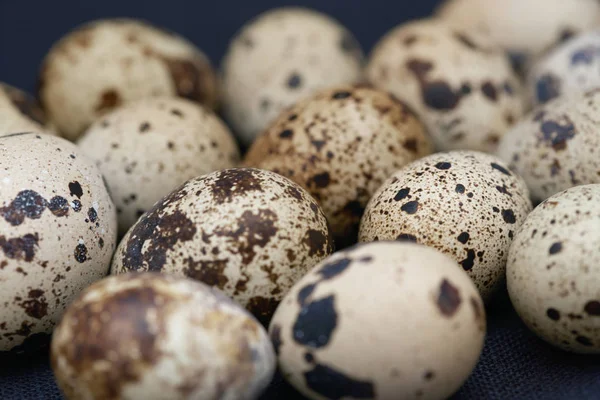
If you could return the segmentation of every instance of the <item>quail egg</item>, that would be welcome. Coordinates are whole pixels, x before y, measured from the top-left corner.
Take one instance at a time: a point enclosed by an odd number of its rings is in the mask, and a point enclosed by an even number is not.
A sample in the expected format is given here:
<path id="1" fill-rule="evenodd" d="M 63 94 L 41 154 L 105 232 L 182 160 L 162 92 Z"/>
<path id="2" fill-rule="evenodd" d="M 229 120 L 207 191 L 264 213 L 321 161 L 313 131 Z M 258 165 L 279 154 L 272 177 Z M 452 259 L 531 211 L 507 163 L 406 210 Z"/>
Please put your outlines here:
<path id="1" fill-rule="evenodd" d="M 4 83 L 0 82 L 0 135 L 29 131 L 42 131 L 51 134 L 52 130 L 48 123 L 44 112 L 36 100 L 32 96 L 21 90 Z"/>

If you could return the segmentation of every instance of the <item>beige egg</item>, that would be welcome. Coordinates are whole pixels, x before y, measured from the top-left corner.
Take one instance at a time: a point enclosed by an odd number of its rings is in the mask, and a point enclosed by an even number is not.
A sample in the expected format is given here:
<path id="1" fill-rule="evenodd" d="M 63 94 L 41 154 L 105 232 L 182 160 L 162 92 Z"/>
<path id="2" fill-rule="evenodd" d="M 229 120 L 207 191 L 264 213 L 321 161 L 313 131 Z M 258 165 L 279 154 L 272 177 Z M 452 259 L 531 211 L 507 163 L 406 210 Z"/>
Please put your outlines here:
<path id="1" fill-rule="evenodd" d="M 522 97 L 522 87 L 505 54 L 485 36 L 465 32 L 437 19 L 427 19 L 407 23 L 394 28 L 377 43 L 370 57 L 366 72 L 368 80 L 379 88 L 389 91 L 409 104 L 425 122 L 434 140 L 437 149 L 441 151 L 467 149 L 489 152 L 494 151 L 501 137 L 524 113 L 524 103 Z"/>
<path id="2" fill-rule="evenodd" d="M 0 135 L 0 237 L 0 302 L 3 306 L 0 312 L 0 351 L 20 352 L 29 349 L 29 343 L 34 344 L 37 337 L 50 333 L 67 306 L 80 291 L 108 273 L 113 252 L 116 246 L 116 212 L 98 169 L 72 143 L 52 135 L 31 133 Z"/>
<path id="3" fill-rule="evenodd" d="M 510 250 L 507 268 L 507 281 L 510 298 L 517 312 L 528 327 L 547 342 L 571 352 L 600 354 L 600 255 L 597 248 L 600 238 L 600 185 L 594 184 L 570 188 L 551 197 L 538 206 L 528 217 L 516 236 Z"/>
<path id="4" fill-rule="evenodd" d="M 47 121 L 45 113 L 41 108 L 37 100 L 27 93 L 21 90 L 4 83 L 0 82 L 0 135 L 24 132 L 33 131 L 39 132 L 43 131 L 49 134 L 53 133 L 52 129 Z"/>
<path id="5" fill-rule="evenodd" d="M 384 183 L 368 204 L 360 228 L 359 241 L 364 242 L 384 240 L 414 241 L 437 249 L 455 259 L 474 281 L 484 299 L 488 301 L 504 279 L 508 250 L 514 235 L 531 210 L 528 189 L 520 177 L 510 172 L 502 161 L 491 155 L 470 151 L 457 151 L 446 153 L 438 153 L 417 161 L 398 171 Z"/>
<path id="6" fill-rule="evenodd" d="M 191 180 L 159 202 L 134 225 L 123 239 L 115 254 L 112 266 L 112 274 L 140 271 L 156 271 L 189 277 L 219 288 L 249 310 L 263 322 L 267 323 L 279 302 L 292 285 L 317 263 L 332 252 L 332 243 L 325 216 L 313 198 L 298 185 L 278 174 L 257 169 L 235 168 L 216 172 Z"/>
<path id="7" fill-rule="evenodd" d="M 142 21 L 130 19 L 107 19 L 87 23 L 70 32 L 53 46 L 45 58 L 40 72 L 39 97 L 51 120 L 66 138 L 74 140 L 99 117 L 119 106 L 138 99 L 157 96 L 180 96 L 214 108 L 217 101 L 217 91 L 216 76 L 209 61 L 203 53 L 185 38 Z"/>
<path id="8" fill-rule="evenodd" d="M 220 292 L 198 282 L 159 274 L 145 273 L 110 277 L 89 287 L 69 307 L 53 336 L 51 351 L 52 367 L 60 387 L 69 400 L 84 399 L 88 400 L 123 399 L 219 400 L 224 399 L 255 400 L 269 383 L 275 370 L 275 358 L 272 346 L 265 330 L 252 316 Z"/>
<path id="9" fill-rule="evenodd" d="M 501 142 L 497 154 L 509 164 L 510 168 L 524 178 L 531 192 L 532 199 L 536 204 L 558 192 L 577 185 L 595 183 L 600 183 L 600 139 L 598 132 L 600 125 L 600 90 L 594 90 L 574 100 L 566 99 L 558 99 L 536 109 L 508 133 Z"/>
<path id="10" fill-rule="evenodd" d="M 259 137 L 246 155 L 245 165 L 271 170 L 286 176 L 305 188 L 319 201 L 331 225 L 338 247 L 343 247 L 356 242 L 359 221 L 368 200 L 386 178 L 402 166 L 431 152 L 431 145 L 424 126 L 407 106 L 385 92 L 366 87 L 343 86 L 325 90 L 293 107 L 281 115 L 264 134 Z"/>
<path id="11" fill-rule="evenodd" d="M 434 249 L 410 243 L 380 242 L 357 246 L 335 254 L 322 262 L 293 287 L 276 311 L 269 329 L 283 376 L 306 396 L 315 400 L 338 399 L 446 399 L 459 388 L 474 368 L 482 350 L 486 328 L 485 311 L 479 294 L 467 275 L 456 266 L 453 260 Z"/>
<path id="12" fill-rule="evenodd" d="M 309 9 L 296 7 L 284 7 L 265 12 L 244 25 L 230 43 L 222 65 L 224 113 L 243 143 L 248 145 L 285 109 L 318 90 L 331 86 L 362 81 L 363 52 L 353 35 L 340 23 L 326 15 Z"/>
<path id="13" fill-rule="evenodd" d="M 146 210 L 150 209 L 156 202 L 189 179 L 218 170 L 235 166 L 239 161 L 239 151 L 232 135 L 226 125 L 212 112 L 188 100 L 176 98 L 152 98 L 133 102 L 96 121 L 78 142 L 81 151 L 95 161 L 106 179 L 117 209 L 120 233 L 124 234 Z"/>

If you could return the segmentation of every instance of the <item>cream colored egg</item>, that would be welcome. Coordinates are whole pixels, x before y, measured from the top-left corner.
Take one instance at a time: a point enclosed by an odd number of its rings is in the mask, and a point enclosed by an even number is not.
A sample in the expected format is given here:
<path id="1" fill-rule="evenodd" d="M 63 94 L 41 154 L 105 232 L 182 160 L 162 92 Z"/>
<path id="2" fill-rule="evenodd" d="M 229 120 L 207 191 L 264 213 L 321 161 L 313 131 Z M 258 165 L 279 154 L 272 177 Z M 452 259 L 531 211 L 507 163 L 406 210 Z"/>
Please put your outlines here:
<path id="1" fill-rule="evenodd" d="M 47 121 L 45 114 L 36 100 L 26 92 L 1 82 L 0 83 L 0 135 L 24 132 L 33 131 L 39 132 L 43 131 L 49 134 L 53 133 L 51 127 Z"/>

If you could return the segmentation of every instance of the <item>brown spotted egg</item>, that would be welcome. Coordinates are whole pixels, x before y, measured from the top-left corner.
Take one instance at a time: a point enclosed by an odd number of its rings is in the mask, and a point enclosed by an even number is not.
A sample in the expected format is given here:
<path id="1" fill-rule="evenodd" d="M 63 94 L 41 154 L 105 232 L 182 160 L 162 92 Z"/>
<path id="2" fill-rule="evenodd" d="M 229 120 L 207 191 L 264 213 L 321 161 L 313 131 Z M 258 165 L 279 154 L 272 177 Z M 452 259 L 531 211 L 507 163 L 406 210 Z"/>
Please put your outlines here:
<path id="1" fill-rule="evenodd" d="M 131 103 L 98 120 L 77 142 L 81 151 L 95 161 L 106 179 L 117 208 L 120 234 L 124 234 L 137 219 L 156 202 L 189 179 L 217 170 L 233 167 L 238 163 L 240 155 L 233 136 L 223 122 L 212 112 L 186 99 L 174 98 L 150 98 Z"/>
<path id="2" fill-rule="evenodd" d="M 339 399 L 446 399 L 459 388 L 474 368 L 482 350 L 486 328 L 485 311 L 479 294 L 467 275 L 457 267 L 451 258 L 431 248 L 409 243 L 380 242 L 360 245 L 333 255 L 320 263 L 294 286 L 279 306 L 270 325 L 269 331 L 283 376 L 307 397 L 316 400 Z"/>
<path id="3" fill-rule="evenodd" d="M 438 150 L 443 151 L 461 149 L 467 149 L 490 152 L 494 150 L 503 134 L 522 116 L 524 109 L 521 84 L 504 53 L 485 36 L 464 32 L 437 19 L 427 19 L 403 24 L 392 30 L 381 39 L 372 52 L 366 73 L 368 80 L 376 86 L 389 91 L 409 104 L 423 119 L 429 129 Z"/>
<path id="4" fill-rule="evenodd" d="M 21 90 L 1 82 L 0 83 L 0 135 L 7 134 L 30 131 L 45 132 L 51 134 L 52 130 L 47 121 L 45 113 L 41 108 L 37 100 L 25 92 Z"/>
<path id="5" fill-rule="evenodd" d="M 368 200 L 386 178 L 402 166 L 431 152 L 431 144 L 425 128 L 408 106 L 382 91 L 366 87 L 343 86 L 322 91 L 299 103 L 282 114 L 252 146 L 246 156 L 246 165 L 275 171 L 293 180 L 308 190 L 320 203 L 331 225 L 338 248 L 356 242 L 359 221 Z"/>
<path id="6" fill-rule="evenodd" d="M 219 288 L 248 309 L 263 322 L 267 323 L 279 302 L 292 285 L 317 263 L 332 252 L 332 243 L 325 216 L 313 198 L 300 187 L 283 176 L 267 171 L 243 168 L 233 168 L 212 173 L 189 181 L 166 197 L 141 217 L 124 237 L 114 257 L 112 268 L 113 274 L 137 271 L 158 271 L 192 278 Z"/>
<path id="7" fill-rule="evenodd" d="M 275 356 L 266 331 L 252 316 L 220 292 L 198 282 L 152 273 L 144 273 L 109 277 L 89 287 L 69 307 L 53 335 L 51 350 L 51 363 L 60 388 L 69 400 L 83 399 L 92 400 L 117 399 L 128 400 L 151 399 L 190 400 L 256 399 L 269 383 L 275 370 Z"/>
<path id="8" fill-rule="evenodd" d="M 284 7 L 265 12 L 246 24 L 232 40 L 222 65 L 223 81 L 224 113 L 243 143 L 248 146 L 284 109 L 319 90 L 331 86 L 362 81 L 363 52 L 353 35 L 340 23 L 326 15 L 309 9 L 296 7 Z"/>
<path id="9" fill-rule="evenodd" d="M 571 187 L 583 184 L 600 183 L 600 139 L 598 132 L 600 125 L 600 90 L 596 89 L 574 99 L 558 99 L 536 109 L 509 132 L 503 139 L 497 152 L 498 156 L 508 163 L 511 169 L 522 176 L 530 189 L 533 200 L 536 204 L 556 193 Z"/>
<path id="10" fill-rule="evenodd" d="M 82 155 L 74 144 L 52 135 L 31 133 L 0 135 L 0 242 L 0 347 L 0 352 L 27 350 L 27 342 L 45 334 L 49 334 L 67 306 L 81 290 L 107 274 L 116 244 L 116 212 L 100 173 L 93 163 Z"/>
<path id="11" fill-rule="evenodd" d="M 90 22 L 77 28 L 66 35 L 51 48 L 44 61 L 40 72 L 39 97 L 51 120 L 66 139 L 75 140 L 92 123 L 108 111 L 131 101 L 153 96 L 180 96 L 214 108 L 217 101 L 217 91 L 216 76 L 209 61 L 201 51 L 184 38 L 142 21 L 130 19 L 108 19 Z"/>
<path id="12" fill-rule="evenodd" d="M 507 281 L 509 294 L 516 311 L 528 327 L 547 342 L 571 352 L 600 354 L 600 255 L 597 248 L 600 238 L 600 185 L 594 184 L 571 188 L 554 195 L 538 206 L 528 217 L 517 233 L 510 250 L 507 268 Z"/>
<path id="13" fill-rule="evenodd" d="M 517 230 L 531 210 L 528 189 L 521 178 L 508 170 L 507 165 L 494 156 L 474 151 L 456 151 L 447 153 L 438 153 L 417 161 L 398 171 L 384 183 L 368 204 L 360 228 L 359 241 L 364 242 L 383 240 L 413 241 L 435 248 L 453 257 L 474 281 L 484 299 L 488 302 L 497 287 L 504 279 L 509 246 Z"/>

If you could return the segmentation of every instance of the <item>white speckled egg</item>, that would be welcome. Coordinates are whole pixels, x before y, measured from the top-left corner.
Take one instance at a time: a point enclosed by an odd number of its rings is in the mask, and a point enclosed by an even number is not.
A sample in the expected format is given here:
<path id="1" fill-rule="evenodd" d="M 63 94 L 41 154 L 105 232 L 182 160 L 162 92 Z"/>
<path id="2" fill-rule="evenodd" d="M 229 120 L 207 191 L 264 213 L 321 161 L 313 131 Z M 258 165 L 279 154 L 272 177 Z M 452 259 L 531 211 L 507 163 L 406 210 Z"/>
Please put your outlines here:
<path id="1" fill-rule="evenodd" d="M 253 145 L 248 152 L 244 161 L 246 165 L 271 170 L 286 176 L 305 188 L 319 201 L 331 225 L 337 246 L 343 247 L 356 242 L 360 218 L 369 199 L 385 179 L 395 171 L 410 162 L 430 153 L 432 146 L 424 126 L 408 106 L 382 91 L 366 87 L 341 86 L 323 91 L 297 104 L 281 115 Z"/>
<path id="2" fill-rule="evenodd" d="M 494 151 L 501 137 L 525 111 L 522 96 L 522 87 L 505 54 L 484 36 L 471 33 L 466 33 L 437 19 L 427 19 L 407 23 L 397 27 L 384 36 L 375 47 L 371 55 L 367 69 L 368 80 L 376 86 L 389 91 L 406 102 L 421 116 L 428 127 L 438 150 L 470 149 L 489 152 Z"/>
<path id="3" fill-rule="evenodd" d="M 361 222 L 359 240 L 363 242 L 382 240 L 394 240 L 413 241 L 433 247 L 453 257 L 474 281 L 484 299 L 488 301 L 499 284 L 504 280 L 506 261 L 510 244 L 516 231 L 524 221 L 531 208 L 528 189 L 522 179 L 509 171 L 507 166 L 495 156 L 471 151 L 456 151 L 447 153 L 438 153 L 417 161 L 398 171 L 384 183 L 368 204 Z"/>
<path id="4" fill-rule="evenodd" d="M 41 108 L 36 99 L 35 99 L 27 93 L 21 90 L 1 82 L 0 83 L 0 135 L 31 131 L 44 132 L 52 135 L 52 130 L 47 121 L 45 113 Z"/>
<path id="5" fill-rule="evenodd" d="M 600 354 L 600 255 L 597 248 L 600 238 L 600 185 L 594 184 L 570 188 L 551 197 L 538 206 L 528 217 L 518 232 L 511 247 L 507 267 L 507 280 L 509 295 L 516 310 L 527 326 L 547 342 L 571 352 Z"/>
<path id="6" fill-rule="evenodd" d="M 221 400 L 226 399 L 255 400 L 270 382 L 275 369 L 275 359 L 273 348 L 263 327 L 248 313 L 220 292 L 198 282 L 158 274 L 144 273 L 110 277 L 89 287 L 69 307 L 54 334 L 51 349 L 52 367 L 60 387 L 69 400 L 84 399 L 91 400 L 120 399 L 125 400 L 154 399 L 189 400 Z"/>
<path id="7" fill-rule="evenodd" d="M 503 139 L 496 154 L 509 163 L 509 167 L 524 178 L 531 192 L 532 199 L 536 204 L 558 192 L 576 185 L 595 183 L 600 183 L 600 138 L 598 134 L 600 127 L 600 90 L 593 90 L 576 99 L 558 99 L 536 109 L 509 132 Z"/>
<path id="8" fill-rule="evenodd" d="M 157 96 L 180 96 L 214 108 L 217 101 L 217 79 L 209 61 L 203 53 L 185 38 L 142 21 L 130 19 L 107 19 L 87 23 L 70 32 L 52 47 L 44 60 L 40 73 L 39 96 L 51 120 L 66 138 L 74 140 L 95 120 L 116 107 L 138 99 Z"/>
<path id="9" fill-rule="evenodd" d="M 232 135 L 224 123 L 212 112 L 188 100 L 177 98 L 150 98 L 131 103 L 111 113 L 94 124 L 78 142 L 81 151 L 95 161 L 106 179 L 117 209 L 120 233 L 124 234 L 135 221 L 158 200 L 191 178 L 222 169 L 233 167 L 239 160 L 239 151 Z"/>
<path id="10" fill-rule="evenodd" d="M 293 287 L 277 309 L 269 329 L 282 373 L 290 383 L 311 399 L 319 400 L 334 399 L 445 399 L 456 391 L 467 378 L 478 361 L 483 345 L 486 327 L 484 306 L 476 288 L 465 273 L 458 268 L 452 259 L 431 248 L 409 243 L 380 242 L 361 245 L 337 253 L 323 261 Z"/>
<path id="11" fill-rule="evenodd" d="M 84 288 L 107 274 L 116 244 L 116 212 L 100 173 L 90 160 L 81 155 L 76 146 L 66 140 L 47 134 L 22 133 L 0 136 L 0 305 L 0 351 L 20 352 L 29 348 L 28 342 L 34 344 L 37 337 L 49 334 L 71 300 Z"/>
<path id="12" fill-rule="evenodd" d="M 309 9 L 294 7 L 286 7 L 267 11 L 246 24 L 233 38 L 222 64 L 224 113 L 243 143 L 247 145 L 286 108 L 319 89 L 342 84 L 355 83 L 362 80 L 363 53 L 358 43 L 351 33 L 337 21 L 321 13 Z"/>
<path id="13" fill-rule="evenodd" d="M 596 30 L 569 40 L 546 55 L 534 65 L 528 76 L 528 91 L 533 104 L 544 104 L 553 99 L 560 97 L 573 99 L 578 97 L 583 93 L 600 86 L 600 30 Z"/>
<path id="14" fill-rule="evenodd" d="M 267 171 L 243 168 L 233 168 L 212 173 L 189 181 L 159 202 L 134 225 L 123 239 L 114 257 L 112 268 L 112 274 L 139 271 L 159 271 L 192 278 L 218 288 L 247 308 L 263 322 L 267 323 L 280 300 L 294 283 L 316 264 L 332 252 L 332 243 L 325 216 L 313 198 L 300 187 L 283 176 Z"/>

